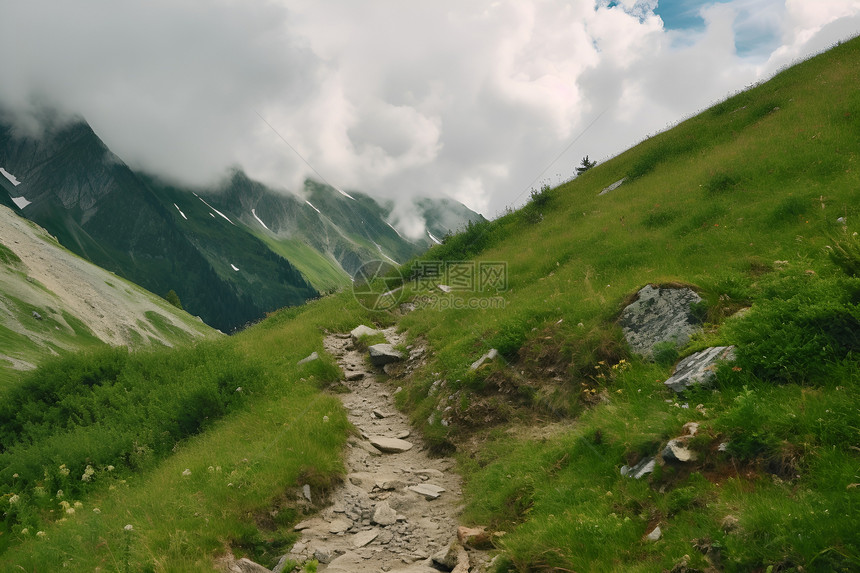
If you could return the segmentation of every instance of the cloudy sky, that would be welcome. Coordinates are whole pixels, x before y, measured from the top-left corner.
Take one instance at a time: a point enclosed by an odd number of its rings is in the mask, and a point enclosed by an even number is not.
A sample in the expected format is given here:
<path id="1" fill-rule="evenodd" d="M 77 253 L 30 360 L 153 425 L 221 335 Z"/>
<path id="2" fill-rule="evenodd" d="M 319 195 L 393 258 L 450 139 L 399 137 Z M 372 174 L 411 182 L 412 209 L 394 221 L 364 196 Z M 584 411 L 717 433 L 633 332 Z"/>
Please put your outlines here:
<path id="1" fill-rule="evenodd" d="M 531 188 L 569 178 L 584 155 L 600 161 L 804 57 L 860 32 L 860 0 L 153 0 L 130 2 L 111 0 L 0 0 L 0 105 L 12 110 L 25 130 L 35 110 L 46 105 L 84 116 L 107 144 L 129 164 L 191 184 L 214 182 L 231 166 L 242 166 L 251 176 L 283 189 L 299 189 L 305 175 L 342 187 L 393 199 L 429 193 L 455 198 L 490 217 L 525 201 Z"/>

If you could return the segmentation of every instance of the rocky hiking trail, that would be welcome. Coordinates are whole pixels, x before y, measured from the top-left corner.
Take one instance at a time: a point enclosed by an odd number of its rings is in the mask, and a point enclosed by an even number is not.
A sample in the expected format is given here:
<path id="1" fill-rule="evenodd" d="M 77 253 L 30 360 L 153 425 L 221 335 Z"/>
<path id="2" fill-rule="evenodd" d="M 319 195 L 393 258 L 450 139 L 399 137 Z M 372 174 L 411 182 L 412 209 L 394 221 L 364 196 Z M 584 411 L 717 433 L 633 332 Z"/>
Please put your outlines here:
<path id="1" fill-rule="evenodd" d="M 341 572 L 397 571 L 419 573 L 484 571 L 488 560 L 486 552 L 464 547 L 457 539 L 470 534 L 465 528 L 458 529 L 458 515 L 462 508 L 460 476 L 454 472 L 455 460 L 430 456 L 420 436 L 414 434 L 406 416 L 396 410 L 392 391 L 380 378 L 380 370 L 369 363 L 366 352 L 360 351 L 351 334 L 333 334 L 324 340 L 324 349 L 335 357 L 345 373 L 345 384 L 351 392 L 340 395 L 351 421 L 361 435 L 350 438 L 345 456 L 346 478 L 330 495 L 330 505 L 314 516 L 295 526 L 302 535 L 286 558 L 301 562 L 312 559 L 319 561 L 318 571 Z M 391 345 L 403 344 L 403 335 L 391 328 L 381 331 Z M 414 348 L 411 353 L 413 360 L 423 352 Z"/>

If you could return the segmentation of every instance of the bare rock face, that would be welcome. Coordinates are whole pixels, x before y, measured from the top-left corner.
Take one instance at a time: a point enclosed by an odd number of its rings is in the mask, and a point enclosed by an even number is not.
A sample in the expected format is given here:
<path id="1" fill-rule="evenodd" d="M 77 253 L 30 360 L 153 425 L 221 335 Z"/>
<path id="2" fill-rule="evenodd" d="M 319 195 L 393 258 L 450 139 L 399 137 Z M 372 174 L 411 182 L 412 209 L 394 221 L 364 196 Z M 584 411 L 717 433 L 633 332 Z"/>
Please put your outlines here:
<path id="1" fill-rule="evenodd" d="M 663 288 L 647 285 L 639 291 L 637 300 L 624 309 L 619 320 L 626 339 L 632 351 L 649 358 L 655 345 L 665 342 L 672 342 L 679 348 L 687 344 L 693 334 L 702 330 L 701 325 L 691 311 L 691 306 L 702 301 L 698 294 L 688 288 Z"/>
<path id="2" fill-rule="evenodd" d="M 679 393 L 696 385 L 709 385 L 715 377 L 716 366 L 719 361 L 730 361 L 734 359 L 734 346 L 721 346 L 708 348 L 685 358 L 678 363 L 671 377 L 664 382 L 666 386 Z"/>

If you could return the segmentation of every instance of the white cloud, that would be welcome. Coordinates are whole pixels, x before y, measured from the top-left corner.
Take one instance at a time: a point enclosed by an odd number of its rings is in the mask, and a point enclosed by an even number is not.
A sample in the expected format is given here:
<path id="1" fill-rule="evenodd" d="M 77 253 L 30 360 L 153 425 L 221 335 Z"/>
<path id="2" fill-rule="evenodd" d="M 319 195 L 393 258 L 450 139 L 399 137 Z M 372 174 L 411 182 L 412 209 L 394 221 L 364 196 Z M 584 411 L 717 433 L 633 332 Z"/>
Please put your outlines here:
<path id="1" fill-rule="evenodd" d="M 9 55 L 0 85 L 0 102 L 26 119 L 42 103 L 85 116 L 112 149 L 128 163 L 188 182 L 209 182 L 237 163 L 253 176 L 283 188 L 301 190 L 303 177 L 317 172 L 334 185 L 395 199 L 420 194 L 444 193 L 492 217 L 510 203 L 524 202 L 534 181 L 567 179 L 584 154 L 599 160 L 753 82 L 860 29 L 860 0 L 758 0 L 702 1 L 705 30 L 667 32 L 654 12 L 657 0 L 544 0 L 495 0 L 416 2 L 314 0 L 154 0 L 138 6 L 106 0 L 81 0 L 75 3 L 30 0 L 5 7 L 0 26 L 0 51 Z M 570 144 L 569 152 L 547 169 L 548 163 Z M 739 55 L 736 44 L 754 46 Z"/>

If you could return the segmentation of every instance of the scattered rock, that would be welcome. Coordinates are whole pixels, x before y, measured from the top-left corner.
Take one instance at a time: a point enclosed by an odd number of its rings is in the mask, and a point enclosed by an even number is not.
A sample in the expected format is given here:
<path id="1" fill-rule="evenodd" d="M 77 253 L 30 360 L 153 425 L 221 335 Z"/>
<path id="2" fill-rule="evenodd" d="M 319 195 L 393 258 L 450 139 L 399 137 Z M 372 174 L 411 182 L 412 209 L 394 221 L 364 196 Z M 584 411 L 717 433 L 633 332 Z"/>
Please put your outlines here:
<path id="1" fill-rule="evenodd" d="M 383 366 L 387 364 L 403 360 L 404 356 L 402 353 L 394 349 L 393 345 L 385 343 L 381 343 L 370 346 L 368 350 L 371 362 L 375 366 Z"/>
<path id="2" fill-rule="evenodd" d="M 298 361 L 297 365 L 301 365 L 318 360 L 319 356 L 317 352 L 315 351 L 305 358 Z"/>
<path id="3" fill-rule="evenodd" d="M 337 534 L 346 532 L 352 526 L 352 522 L 345 519 L 334 519 L 329 525 L 329 532 L 333 534 Z"/>
<path id="4" fill-rule="evenodd" d="M 658 525 L 650 532 L 644 538 L 651 541 L 658 541 L 662 537 L 662 533 L 661 529 Z"/>
<path id="5" fill-rule="evenodd" d="M 37 320 L 42 320 L 42 317 L 36 310 L 32 311 L 32 316 Z"/>
<path id="6" fill-rule="evenodd" d="M 620 186 L 626 181 L 626 177 L 604 188 L 598 195 L 601 196 L 606 194 L 616 189 Z"/>
<path id="7" fill-rule="evenodd" d="M 395 436 L 395 437 L 399 439 L 404 439 L 408 438 L 411 434 L 411 430 L 404 430 L 400 432 Z"/>
<path id="8" fill-rule="evenodd" d="M 409 486 L 407 489 L 423 496 L 429 500 L 434 500 L 438 498 L 445 489 L 441 487 L 427 483 L 420 484 Z"/>
<path id="9" fill-rule="evenodd" d="M 441 549 L 431 556 L 431 559 L 434 564 L 446 571 L 452 571 L 457 565 L 457 561 L 458 553 L 457 548 L 461 546 L 458 544 L 453 544 L 449 546 Z"/>
<path id="10" fill-rule="evenodd" d="M 308 502 L 312 503 L 311 491 L 310 488 L 309 484 L 304 484 L 302 487 L 302 491 L 303 495 L 307 500 Z"/>
<path id="11" fill-rule="evenodd" d="M 365 325 L 360 325 L 350 332 L 351 341 L 358 342 L 359 339 L 364 336 L 374 336 L 380 333 L 379 331 Z"/>
<path id="12" fill-rule="evenodd" d="M 273 573 L 268 569 L 246 558 L 242 558 L 237 561 L 231 554 L 223 563 L 223 569 L 231 573 Z"/>
<path id="13" fill-rule="evenodd" d="M 381 436 L 369 436 L 368 439 L 371 445 L 378 449 L 380 451 L 386 453 L 399 453 L 407 451 L 413 447 L 413 443 L 400 439 Z"/>
<path id="14" fill-rule="evenodd" d="M 457 538 L 460 544 L 465 547 L 470 547 L 478 549 L 483 548 L 488 548 L 492 546 L 492 542 L 489 534 L 484 527 L 478 527 L 472 528 L 460 526 L 457 532 Z"/>
<path id="15" fill-rule="evenodd" d="M 686 447 L 683 442 L 677 439 L 673 439 L 668 442 L 662 453 L 663 461 L 672 462 L 683 462 L 694 461 L 697 459 L 697 455 Z"/>
<path id="16" fill-rule="evenodd" d="M 376 505 L 372 518 L 372 522 L 379 525 L 386 526 L 396 523 L 397 519 L 397 514 L 395 510 L 391 508 L 387 501 L 382 501 Z"/>
<path id="17" fill-rule="evenodd" d="M 372 409 L 372 414 L 375 418 L 379 419 L 383 419 L 389 417 L 391 414 L 382 411 L 378 409 Z"/>
<path id="18" fill-rule="evenodd" d="M 379 536 L 380 530 L 376 528 L 364 531 L 363 531 L 356 534 L 353 538 L 353 544 L 356 548 L 360 548 L 365 546 L 372 542 Z"/>
<path id="19" fill-rule="evenodd" d="M 363 379 L 366 373 L 359 371 L 350 371 L 345 373 L 345 381 L 355 381 Z"/>
<path id="20" fill-rule="evenodd" d="M 328 565 L 325 570 L 333 573 L 348 572 L 352 573 L 353 572 L 362 570 L 364 559 L 355 552 L 348 551 L 332 560 Z"/>
<path id="21" fill-rule="evenodd" d="M 415 475 L 430 478 L 435 478 L 440 479 L 445 475 L 441 471 L 434 469 L 418 469 L 411 472 Z"/>
<path id="22" fill-rule="evenodd" d="M 685 358 L 678 363 L 671 377 L 664 382 L 666 386 L 679 393 L 696 385 L 709 385 L 715 377 L 716 366 L 719 361 L 731 361 L 735 359 L 734 346 L 721 346 L 719 347 L 712 347 L 693 354 Z"/>
<path id="23" fill-rule="evenodd" d="M 471 364 L 469 369 L 473 371 L 478 369 L 482 366 L 487 362 L 495 360 L 499 355 L 498 349 L 493 348 L 477 360 Z"/>
<path id="24" fill-rule="evenodd" d="M 689 288 L 656 288 L 647 284 L 637 293 L 637 300 L 626 307 L 622 312 L 619 322 L 629 346 L 636 353 L 650 358 L 654 345 L 665 342 L 672 342 L 679 348 L 687 344 L 692 334 L 701 331 L 702 327 L 691 311 L 691 305 L 702 301 L 701 297 Z"/>
<path id="25" fill-rule="evenodd" d="M 626 465 L 623 466 L 620 471 L 621 475 L 637 479 L 641 478 L 654 470 L 656 463 L 654 458 L 644 458 L 634 466 L 632 468 Z"/>
<path id="26" fill-rule="evenodd" d="M 447 294 L 451 293 L 454 290 L 450 286 L 442 284 L 439 284 L 435 286 L 443 292 Z"/>

